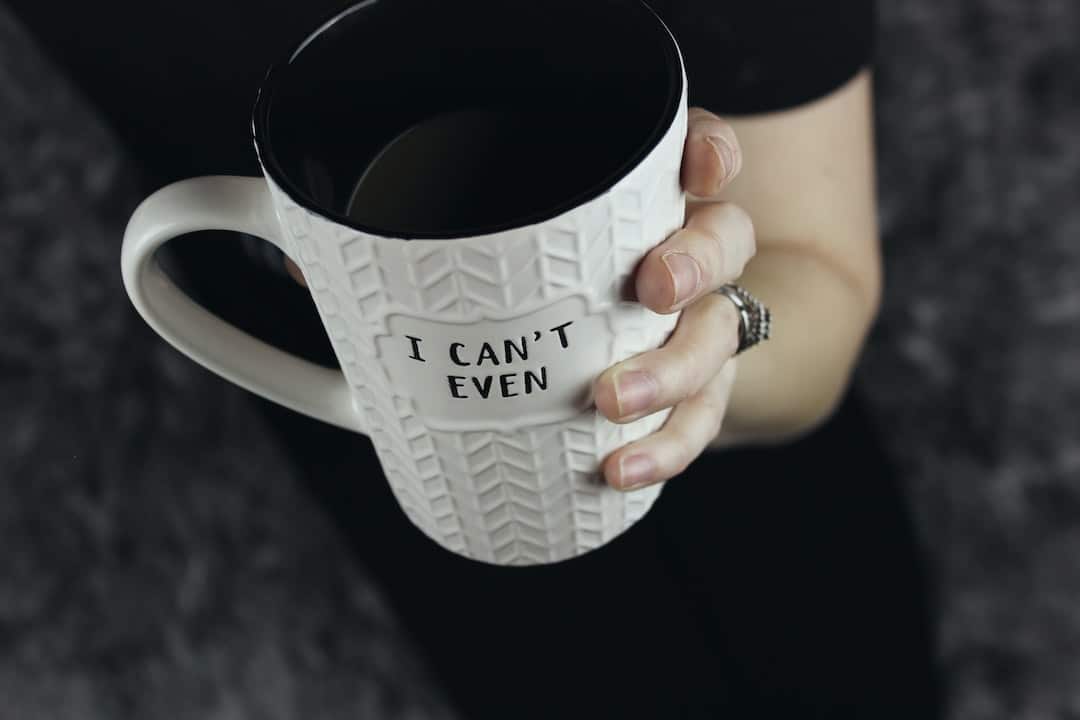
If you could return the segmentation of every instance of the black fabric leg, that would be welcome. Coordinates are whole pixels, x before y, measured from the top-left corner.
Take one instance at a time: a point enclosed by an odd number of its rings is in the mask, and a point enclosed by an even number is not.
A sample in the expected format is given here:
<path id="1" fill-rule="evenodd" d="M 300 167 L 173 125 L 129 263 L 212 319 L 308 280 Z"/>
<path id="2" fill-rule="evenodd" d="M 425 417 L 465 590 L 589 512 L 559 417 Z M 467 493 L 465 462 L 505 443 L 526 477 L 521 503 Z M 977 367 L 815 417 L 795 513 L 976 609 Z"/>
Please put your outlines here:
<path id="1" fill-rule="evenodd" d="M 622 537 L 598 551 L 550 567 L 500 568 L 460 558 L 435 545 L 408 521 L 390 493 L 368 440 L 266 406 L 275 426 L 302 463 L 309 487 L 325 504 L 387 594 L 464 717 L 715 717 L 738 711 L 740 717 L 935 718 L 941 715 L 925 579 L 901 496 L 873 441 L 856 398 L 850 396 L 834 419 L 812 436 L 785 448 L 742 450 L 702 458 L 683 476 L 670 483 L 650 513 Z"/>
<path id="2" fill-rule="evenodd" d="M 829 423 L 799 442 L 782 448 L 744 449 L 698 460 L 689 477 L 667 487 L 660 515 L 662 556 L 679 580 L 711 646 L 721 649 L 733 706 L 749 717 L 768 707 L 770 717 L 829 718 L 939 718 L 943 713 L 928 582 L 905 503 L 857 394 L 850 393 Z"/>

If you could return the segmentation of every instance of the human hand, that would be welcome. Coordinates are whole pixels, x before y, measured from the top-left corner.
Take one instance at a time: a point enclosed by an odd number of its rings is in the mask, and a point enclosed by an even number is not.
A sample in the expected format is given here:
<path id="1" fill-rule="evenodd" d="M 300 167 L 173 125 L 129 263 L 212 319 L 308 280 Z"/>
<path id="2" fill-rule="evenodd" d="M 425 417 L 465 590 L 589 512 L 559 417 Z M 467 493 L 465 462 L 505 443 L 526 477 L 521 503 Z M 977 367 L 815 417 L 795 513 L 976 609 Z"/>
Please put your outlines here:
<path id="1" fill-rule="evenodd" d="M 707 448 L 720 430 L 735 378 L 739 317 L 733 301 L 713 291 L 736 280 L 756 251 L 754 229 L 747 212 L 729 202 L 688 202 L 686 225 L 648 253 L 639 265 L 635 278 L 637 300 L 653 311 L 664 314 L 684 310 L 674 331 L 663 347 L 634 356 L 607 369 L 594 384 L 595 403 L 600 412 L 613 422 L 627 423 L 672 406 L 673 410 L 657 432 L 617 449 L 605 459 L 603 469 L 606 482 L 617 489 L 628 490 L 664 481 L 680 473 Z M 740 170 L 742 159 L 733 128 L 712 113 L 697 107 L 689 109 L 689 127 L 680 174 L 683 189 L 698 197 L 715 196 Z"/>
<path id="2" fill-rule="evenodd" d="M 661 430 L 610 453 L 603 466 L 606 481 L 616 489 L 627 490 L 667 480 L 683 471 L 718 435 L 735 377 L 739 317 L 732 301 L 714 292 L 717 288 L 738 278 L 755 252 L 754 230 L 748 214 L 737 206 L 726 202 L 688 202 L 685 226 L 648 253 L 639 266 L 635 279 L 637 300 L 658 314 L 683 310 L 674 332 L 663 347 L 637 355 L 607 369 L 594 384 L 595 406 L 613 422 L 626 423 L 672 406 L 673 410 Z M 698 197 L 716 196 L 739 172 L 742 162 L 740 148 L 731 126 L 703 108 L 689 108 L 689 127 L 684 149 L 680 181 L 685 190 Z M 307 285 L 298 267 L 286 258 L 288 272 L 300 285 Z"/>

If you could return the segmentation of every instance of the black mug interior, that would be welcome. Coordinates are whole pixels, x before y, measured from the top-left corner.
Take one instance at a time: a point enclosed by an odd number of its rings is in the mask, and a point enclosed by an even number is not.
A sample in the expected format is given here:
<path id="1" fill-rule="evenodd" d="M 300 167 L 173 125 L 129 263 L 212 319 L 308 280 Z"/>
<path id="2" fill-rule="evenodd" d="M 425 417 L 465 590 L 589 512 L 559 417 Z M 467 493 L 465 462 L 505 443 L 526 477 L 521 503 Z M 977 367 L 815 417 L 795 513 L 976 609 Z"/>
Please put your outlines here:
<path id="1" fill-rule="evenodd" d="M 492 233 L 546 220 L 608 191 L 655 147 L 673 122 L 682 93 L 682 73 L 676 46 L 662 22 L 642 0 L 455 0 L 366 0 L 331 18 L 268 72 L 254 109 L 254 133 L 259 156 L 270 177 L 299 203 L 328 218 L 377 235 L 406 238 L 453 238 Z"/>

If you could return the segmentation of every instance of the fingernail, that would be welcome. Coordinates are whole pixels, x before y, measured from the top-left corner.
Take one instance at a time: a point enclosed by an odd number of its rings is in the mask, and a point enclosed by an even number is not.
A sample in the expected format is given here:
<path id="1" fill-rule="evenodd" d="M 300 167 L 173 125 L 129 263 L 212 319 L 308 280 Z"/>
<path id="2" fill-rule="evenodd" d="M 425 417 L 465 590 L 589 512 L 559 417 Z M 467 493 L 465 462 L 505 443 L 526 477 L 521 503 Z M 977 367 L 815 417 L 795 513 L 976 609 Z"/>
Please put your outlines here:
<path id="1" fill-rule="evenodd" d="M 661 258 L 668 270 L 671 277 L 674 289 L 674 298 L 670 307 L 673 308 L 692 297 L 698 291 L 702 276 L 700 265 L 687 253 L 676 251 L 670 251 L 663 254 Z"/>
<path id="2" fill-rule="evenodd" d="M 619 417 L 624 417 L 646 409 L 657 397 L 659 388 L 656 379 L 647 371 L 631 370 L 617 372 L 614 381 L 616 400 L 618 407 Z"/>
<path id="3" fill-rule="evenodd" d="M 621 458 L 619 462 L 619 489 L 628 490 L 648 484 L 653 480 L 657 468 L 655 460 L 650 455 L 638 453 Z"/>
<path id="4" fill-rule="evenodd" d="M 706 141 L 710 144 L 720 160 L 722 171 L 721 183 L 726 181 L 732 177 L 736 169 L 736 154 L 734 149 L 729 140 L 723 136 L 719 135 L 710 135 L 705 137 Z"/>

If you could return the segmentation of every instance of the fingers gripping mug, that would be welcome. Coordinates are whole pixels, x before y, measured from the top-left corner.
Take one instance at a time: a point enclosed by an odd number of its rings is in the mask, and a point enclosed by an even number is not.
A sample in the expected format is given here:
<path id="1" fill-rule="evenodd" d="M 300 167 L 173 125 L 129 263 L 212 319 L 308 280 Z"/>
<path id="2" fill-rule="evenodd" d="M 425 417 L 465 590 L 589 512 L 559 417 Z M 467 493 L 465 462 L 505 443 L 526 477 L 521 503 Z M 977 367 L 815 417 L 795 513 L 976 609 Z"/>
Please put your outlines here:
<path id="1" fill-rule="evenodd" d="M 122 246 L 122 276 L 131 301 L 152 328 L 183 353 L 234 383 L 309 416 L 370 436 L 388 481 L 403 510 L 420 530 L 453 553 L 494 564 L 552 563 L 606 544 L 644 515 L 658 496 L 658 486 L 623 494 L 603 484 L 600 463 L 613 449 L 656 430 L 667 416 L 661 412 L 622 426 L 608 421 L 592 406 L 591 384 L 612 363 L 663 344 L 678 316 L 655 314 L 627 298 L 636 266 L 645 253 L 683 225 L 685 208 L 679 173 L 687 126 L 687 79 L 677 41 L 642 0 L 551 0 L 547 2 L 370 0 L 349 7 L 317 29 L 269 71 L 255 101 L 252 133 L 264 177 L 201 177 L 175 183 L 147 197 L 130 218 Z M 278 247 L 301 268 L 341 369 L 319 367 L 261 342 L 204 310 L 175 286 L 154 261 L 155 248 L 181 234 L 210 228 L 257 235 Z"/>

